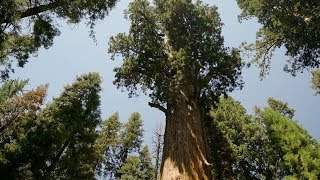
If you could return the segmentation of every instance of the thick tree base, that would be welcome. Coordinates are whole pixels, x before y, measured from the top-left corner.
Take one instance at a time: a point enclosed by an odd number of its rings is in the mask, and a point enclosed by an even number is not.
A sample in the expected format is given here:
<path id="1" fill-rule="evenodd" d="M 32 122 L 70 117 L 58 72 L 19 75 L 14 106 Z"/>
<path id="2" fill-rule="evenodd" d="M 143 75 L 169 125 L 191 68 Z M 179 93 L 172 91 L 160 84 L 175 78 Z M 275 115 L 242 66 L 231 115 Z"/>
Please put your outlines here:
<path id="1" fill-rule="evenodd" d="M 206 141 L 202 115 L 199 107 L 197 101 L 180 101 L 176 107 L 168 107 L 166 115 L 166 125 L 164 141 L 164 147 L 161 174 L 161 180 L 212 180 L 210 164 L 208 161 L 208 147 Z"/>

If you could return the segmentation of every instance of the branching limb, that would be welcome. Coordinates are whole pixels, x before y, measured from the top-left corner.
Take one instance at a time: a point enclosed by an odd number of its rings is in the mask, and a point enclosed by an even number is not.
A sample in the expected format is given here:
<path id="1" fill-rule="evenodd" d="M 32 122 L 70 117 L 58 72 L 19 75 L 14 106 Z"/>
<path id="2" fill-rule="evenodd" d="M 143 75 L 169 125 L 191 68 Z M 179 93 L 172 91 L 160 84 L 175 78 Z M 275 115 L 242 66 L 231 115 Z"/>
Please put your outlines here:
<path id="1" fill-rule="evenodd" d="M 44 5 L 41 5 L 27 9 L 20 12 L 20 17 L 21 19 L 27 17 L 31 16 L 36 15 L 43 12 L 54 9 L 60 6 L 60 2 L 59 1 L 55 1 Z"/>
<path id="2" fill-rule="evenodd" d="M 167 109 L 162 106 L 161 105 L 157 103 L 153 103 L 149 102 L 148 104 L 151 108 L 152 107 L 156 108 L 165 113 L 167 112 Z"/>

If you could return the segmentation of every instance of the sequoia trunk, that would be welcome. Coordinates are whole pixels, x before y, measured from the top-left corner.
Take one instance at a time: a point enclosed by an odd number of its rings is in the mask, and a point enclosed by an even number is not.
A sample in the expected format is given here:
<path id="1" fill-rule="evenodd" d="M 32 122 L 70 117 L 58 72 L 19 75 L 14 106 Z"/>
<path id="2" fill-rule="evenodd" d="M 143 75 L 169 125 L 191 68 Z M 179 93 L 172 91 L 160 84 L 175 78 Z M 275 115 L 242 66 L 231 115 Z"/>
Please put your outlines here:
<path id="1" fill-rule="evenodd" d="M 208 148 L 205 136 L 204 124 L 203 123 L 204 118 L 199 106 L 199 104 L 195 98 L 189 99 L 183 92 L 181 96 L 176 98 L 173 103 L 167 103 L 166 123 L 162 164 L 161 169 L 161 180 L 195 180 L 199 179 L 201 180 L 212 179 L 210 168 L 210 164 L 208 162 Z"/>

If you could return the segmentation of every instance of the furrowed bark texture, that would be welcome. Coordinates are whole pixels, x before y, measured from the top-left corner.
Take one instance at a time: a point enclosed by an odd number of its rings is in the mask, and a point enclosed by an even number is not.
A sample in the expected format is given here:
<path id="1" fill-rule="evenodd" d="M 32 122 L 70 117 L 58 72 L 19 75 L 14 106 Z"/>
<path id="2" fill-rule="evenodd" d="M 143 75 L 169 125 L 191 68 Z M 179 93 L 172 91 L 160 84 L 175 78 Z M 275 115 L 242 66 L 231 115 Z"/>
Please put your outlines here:
<path id="1" fill-rule="evenodd" d="M 173 103 L 167 105 L 166 122 L 164 141 L 164 147 L 161 172 L 161 180 L 211 180 L 212 178 L 208 161 L 208 156 L 209 152 L 205 136 L 205 132 L 203 122 L 204 118 L 202 114 L 196 98 L 190 99 L 186 97 L 192 97 L 182 93 L 181 97 L 177 97 Z"/>

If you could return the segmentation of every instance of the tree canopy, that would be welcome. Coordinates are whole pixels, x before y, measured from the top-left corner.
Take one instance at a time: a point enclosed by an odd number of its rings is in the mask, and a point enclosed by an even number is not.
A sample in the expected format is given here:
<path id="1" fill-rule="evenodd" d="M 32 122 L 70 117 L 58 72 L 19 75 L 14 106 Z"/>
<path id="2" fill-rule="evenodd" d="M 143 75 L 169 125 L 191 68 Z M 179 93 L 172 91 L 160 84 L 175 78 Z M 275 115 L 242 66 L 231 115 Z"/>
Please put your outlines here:
<path id="1" fill-rule="evenodd" d="M 308 134 L 308 132 L 299 125 L 298 122 L 293 120 L 293 109 L 289 108 L 287 103 L 282 102 L 273 98 L 268 98 L 268 107 L 264 109 L 256 108 L 256 115 L 248 115 L 240 103 L 230 97 L 226 98 L 221 98 L 218 104 L 210 111 L 210 116 L 207 127 L 209 134 L 209 143 L 211 154 L 216 164 L 213 170 L 217 175 L 218 179 L 283 179 L 319 179 L 320 171 L 319 172 L 320 160 L 320 144 Z"/>
<path id="2" fill-rule="evenodd" d="M 256 50 L 255 60 L 259 65 L 262 68 L 261 75 L 264 76 L 270 67 L 270 60 L 275 49 L 284 46 L 286 49 L 286 54 L 289 58 L 288 63 L 284 68 L 284 70 L 293 74 L 293 75 L 297 72 L 301 72 L 305 69 L 318 68 L 320 67 L 320 30 L 319 26 L 320 22 L 320 17 L 319 13 L 320 9 L 320 1 L 308 0 L 301 1 L 295 0 L 284 0 L 280 1 L 268 0 L 237 0 L 239 6 L 242 10 L 240 17 L 240 19 L 247 19 L 252 17 L 256 17 L 262 26 L 257 33 L 255 47 L 251 47 Z"/>
<path id="3" fill-rule="evenodd" d="M 100 95 L 99 97 L 101 79 L 97 73 L 91 73 L 78 77 L 74 83 L 65 87 L 65 89 L 58 98 L 56 98 L 47 107 L 43 108 L 47 87 L 42 85 L 36 89 L 20 94 L 8 98 L 0 108 L 1 129 L 0 136 L 0 173 L 2 177 L 23 179 L 44 178 L 87 178 L 91 179 L 94 178 L 97 159 L 93 145 L 97 136 L 96 128 L 100 121 Z"/>
<path id="4" fill-rule="evenodd" d="M 19 67 L 23 67 L 30 57 L 36 55 L 40 48 L 44 48 L 47 49 L 53 45 L 54 37 L 58 36 L 60 33 L 57 23 L 57 18 L 65 20 L 70 23 L 78 23 L 84 19 L 91 29 L 91 35 L 93 35 L 93 28 L 97 20 L 105 18 L 108 14 L 110 10 L 114 7 L 117 0 L 88 0 L 84 1 L 78 0 L 5 0 L 0 2 L 0 64 L 1 78 L 5 79 L 9 77 L 9 73 L 14 71 L 13 64 L 15 61 Z"/>
<path id="5" fill-rule="evenodd" d="M 128 34 L 121 33 L 111 38 L 109 50 L 113 59 L 118 55 L 123 56 L 123 64 L 120 68 L 115 68 L 116 76 L 115 84 L 119 87 L 128 88 L 130 96 L 137 94 L 137 89 L 140 89 L 150 94 L 152 106 L 165 104 L 179 94 L 181 86 L 189 85 L 195 89 L 195 93 L 202 97 L 214 96 L 218 96 L 232 90 L 237 87 L 243 85 L 240 79 L 242 63 L 237 50 L 224 47 L 224 40 L 221 34 L 221 21 L 215 6 L 204 5 L 199 1 L 194 4 L 188 1 L 174 1 L 166 0 L 154 2 L 154 6 L 151 6 L 148 1 L 142 0 L 137 0 L 129 4 L 129 8 L 125 13 L 125 17 L 131 21 L 131 26 Z"/>

